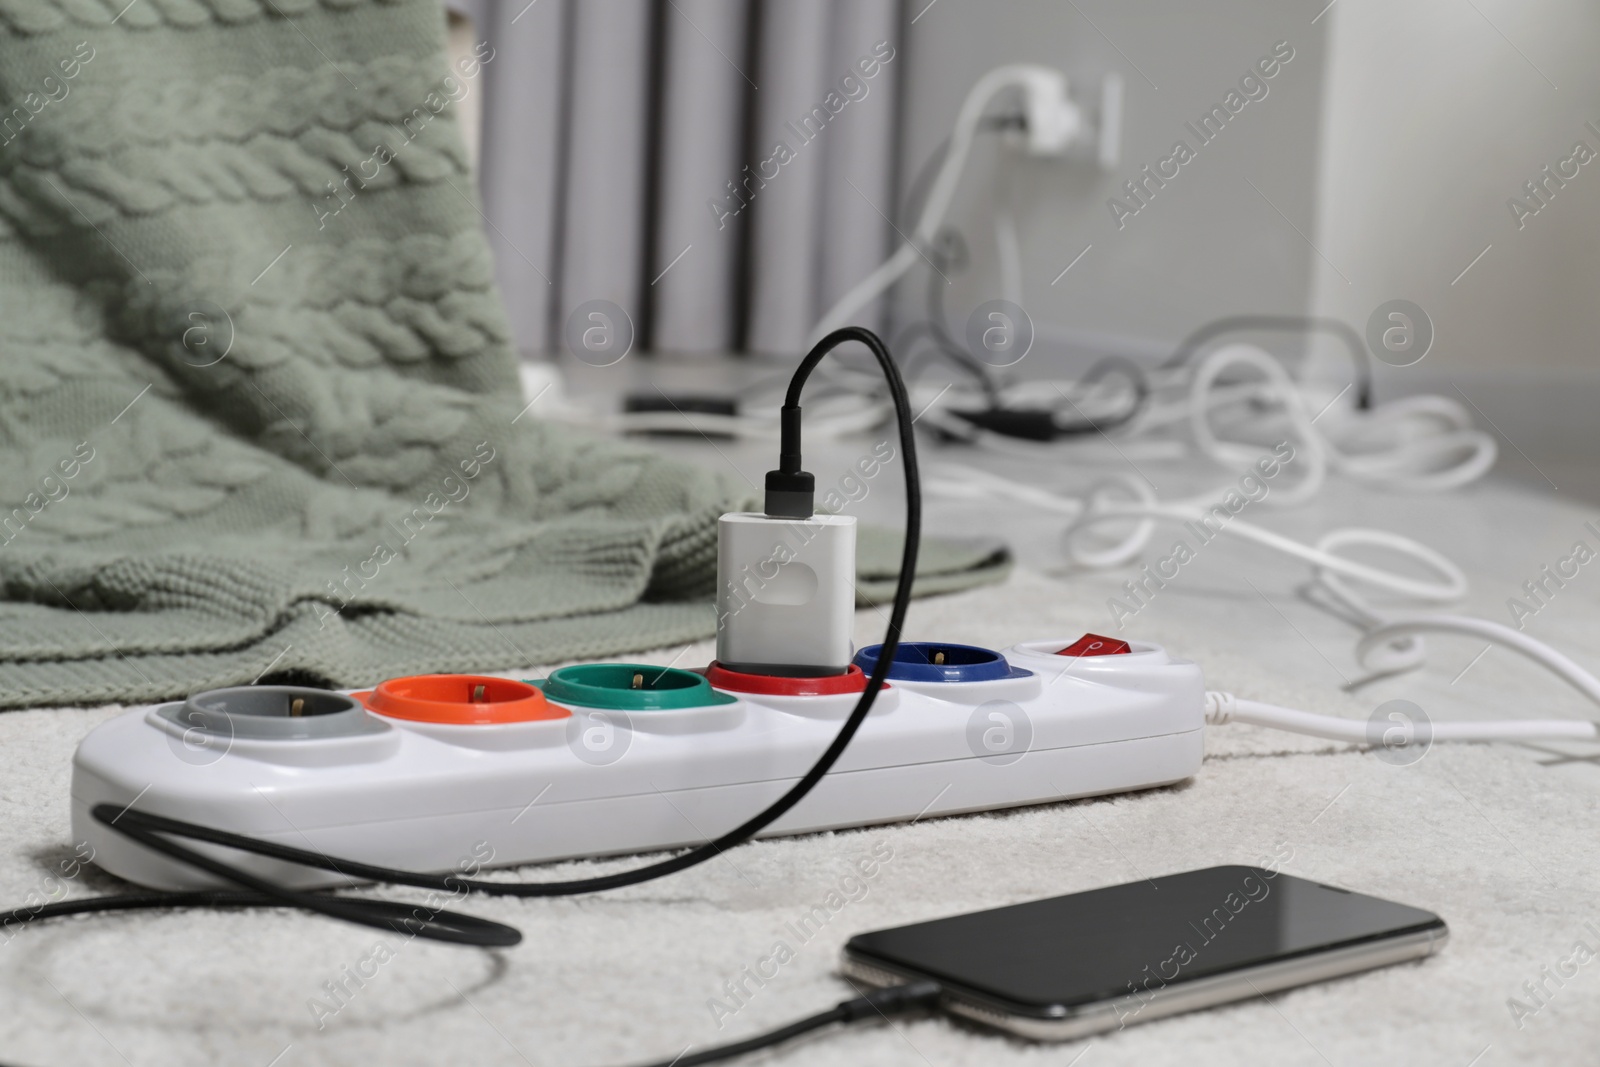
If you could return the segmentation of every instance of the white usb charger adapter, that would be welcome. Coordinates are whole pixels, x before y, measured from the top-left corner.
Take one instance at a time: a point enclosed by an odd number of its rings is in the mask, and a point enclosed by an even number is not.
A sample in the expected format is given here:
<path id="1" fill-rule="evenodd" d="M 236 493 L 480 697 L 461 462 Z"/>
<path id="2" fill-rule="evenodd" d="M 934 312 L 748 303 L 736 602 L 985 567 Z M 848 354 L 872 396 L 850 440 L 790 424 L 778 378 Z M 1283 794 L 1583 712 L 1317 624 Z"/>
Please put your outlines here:
<path id="1" fill-rule="evenodd" d="M 851 637 L 854 607 L 856 520 L 853 516 L 813 515 L 807 518 L 775 516 L 757 512 L 723 514 L 718 525 L 717 661 L 727 669 L 749 673 L 790 676 L 843 674 L 849 667 L 853 651 Z"/>

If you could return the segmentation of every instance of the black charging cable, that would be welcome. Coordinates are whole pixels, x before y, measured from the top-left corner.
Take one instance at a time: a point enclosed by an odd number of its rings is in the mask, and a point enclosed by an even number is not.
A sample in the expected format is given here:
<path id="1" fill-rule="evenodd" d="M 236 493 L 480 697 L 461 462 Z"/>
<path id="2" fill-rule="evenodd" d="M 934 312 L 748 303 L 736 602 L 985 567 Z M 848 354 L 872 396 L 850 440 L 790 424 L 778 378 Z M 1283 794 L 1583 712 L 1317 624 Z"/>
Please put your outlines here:
<path id="1" fill-rule="evenodd" d="M 942 996 L 942 989 L 936 982 L 919 981 L 872 991 L 839 1003 L 832 1008 L 771 1031 L 740 1041 L 695 1052 L 688 1049 L 673 1058 L 652 1063 L 643 1067 L 689 1067 L 720 1062 L 779 1045 L 792 1039 L 835 1024 L 844 1024 L 932 1010 L 937 1006 Z"/>
<path id="2" fill-rule="evenodd" d="M 675 1058 L 647 1065 L 647 1067 L 687 1067 L 723 1061 L 780 1044 L 791 1039 L 836 1023 L 841 1024 L 930 1010 L 937 1006 L 942 994 L 942 988 L 935 982 L 921 981 L 872 991 L 858 997 L 843 1001 L 828 1010 L 802 1019 L 781 1028 L 738 1042 L 712 1048 L 696 1053 L 686 1051 Z"/>
<path id="3" fill-rule="evenodd" d="M 861 327 L 844 327 L 823 338 L 795 369 L 786 398 L 780 468 L 800 473 L 800 395 L 813 368 L 829 353 L 851 341 L 869 348 L 885 375 L 896 414 L 905 478 L 905 535 L 897 586 L 880 655 L 854 708 L 827 749 L 800 779 L 767 808 L 712 841 L 643 867 L 601 876 L 552 882 L 507 882 L 403 870 L 326 855 L 194 823 L 108 804 L 94 805 L 92 817 L 139 844 L 239 886 L 237 891 L 149 892 L 57 902 L 0 913 L 0 928 L 66 915 L 142 909 L 205 906 L 228 907 L 293 907 L 352 923 L 445 942 L 480 947 L 502 947 L 517 944 L 522 936 L 514 927 L 438 908 L 329 893 L 292 890 L 174 840 L 179 838 L 216 845 L 334 873 L 351 880 L 415 886 L 447 893 L 454 899 L 473 893 L 519 897 L 554 897 L 605 891 L 650 881 L 701 864 L 752 838 L 796 806 L 836 763 L 871 710 L 895 658 L 909 604 L 920 543 L 922 505 L 911 404 L 901 374 L 881 338 Z M 796 509 L 801 501 L 790 495 L 785 503 Z"/>

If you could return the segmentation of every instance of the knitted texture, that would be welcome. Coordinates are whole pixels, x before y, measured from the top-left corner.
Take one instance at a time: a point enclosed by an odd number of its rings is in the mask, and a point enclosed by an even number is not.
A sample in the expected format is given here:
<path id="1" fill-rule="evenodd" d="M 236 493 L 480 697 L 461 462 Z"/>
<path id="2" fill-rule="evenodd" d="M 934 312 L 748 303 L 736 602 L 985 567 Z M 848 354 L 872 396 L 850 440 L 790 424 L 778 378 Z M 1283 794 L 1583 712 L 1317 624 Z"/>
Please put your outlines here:
<path id="1" fill-rule="evenodd" d="M 638 447 L 586 438 L 522 415 L 514 362 L 453 102 L 476 90 L 491 48 L 447 67 L 438 0 L 0 0 L 0 707 L 152 700 L 261 678 L 355 687 L 401 673 L 498 669 L 686 642 L 712 633 L 716 518 L 749 490 Z M 945 551 L 943 589 L 999 575 L 1005 562 L 982 552 Z M 894 580 L 884 541 L 863 590 L 878 595 Z"/>

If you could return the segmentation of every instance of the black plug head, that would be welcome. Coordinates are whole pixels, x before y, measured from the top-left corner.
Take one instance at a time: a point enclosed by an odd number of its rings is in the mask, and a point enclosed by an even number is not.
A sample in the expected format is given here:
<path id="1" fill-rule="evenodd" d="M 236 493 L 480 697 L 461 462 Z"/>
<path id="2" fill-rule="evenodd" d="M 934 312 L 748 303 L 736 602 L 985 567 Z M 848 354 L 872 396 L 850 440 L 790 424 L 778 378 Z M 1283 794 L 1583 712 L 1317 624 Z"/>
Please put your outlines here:
<path id="1" fill-rule="evenodd" d="M 814 515 L 814 477 L 810 472 L 773 470 L 766 474 L 764 511 L 768 517 L 807 519 Z"/>

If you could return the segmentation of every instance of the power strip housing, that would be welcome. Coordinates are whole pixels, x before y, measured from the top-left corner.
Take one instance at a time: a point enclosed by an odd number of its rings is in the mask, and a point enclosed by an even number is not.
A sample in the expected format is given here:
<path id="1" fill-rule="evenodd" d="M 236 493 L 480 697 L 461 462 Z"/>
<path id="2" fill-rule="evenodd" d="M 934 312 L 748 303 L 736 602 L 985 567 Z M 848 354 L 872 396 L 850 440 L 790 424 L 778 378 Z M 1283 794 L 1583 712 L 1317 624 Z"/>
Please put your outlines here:
<path id="1" fill-rule="evenodd" d="M 295 725 L 263 734 L 230 689 L 179 703 L 132 709 L 91 731 L 75 754 L 72 782 L 72 831 L 110 873 L 149 887 L 182 889 L 221 884 L 213 877 L 141 847 L 89 815 L 101 803 L 174 817 L 341 857 L 412 870 L 449 871 L 468 860 L 485 867 L 681 847 L 719 836 L 773 801 L 813 764 L 858 701 L 861 667 L 827 684 L 839 691 L 794 695 L 795 681 L 645 666 L 594 664 L 562 669 L 541 683 L 550 702 L 542 717 L 516 721 L 498 713 L 518 702 L 501 689 L 531 687 L 505 679 L 432 676 L 463 693 L 456 710 L 428 721 L 379 712 L 372 694 L 350 708 L 338 730 Z M 911 645 L 907 654 L 923 657 L 916 671 L 896 671 L 839 763 L 798 805 L 762 833 L 767 837 L 1013 807 L 1164 785 L 1193 776 L 1203 757 L 1203 681 L 1198 667 L 1138 641 L 1119 655 L 1061 656 L 1071 639 L 1026 642 L 983 660 L 982 678 L 966 666 L 975 656 L 966 646 Z M 345 883 L 335 874 L 199 843 L 185 842 L 286 885 L 308 887 Z M 563 671 L 619 680 L 615 685 L 565 683 Z"/>

